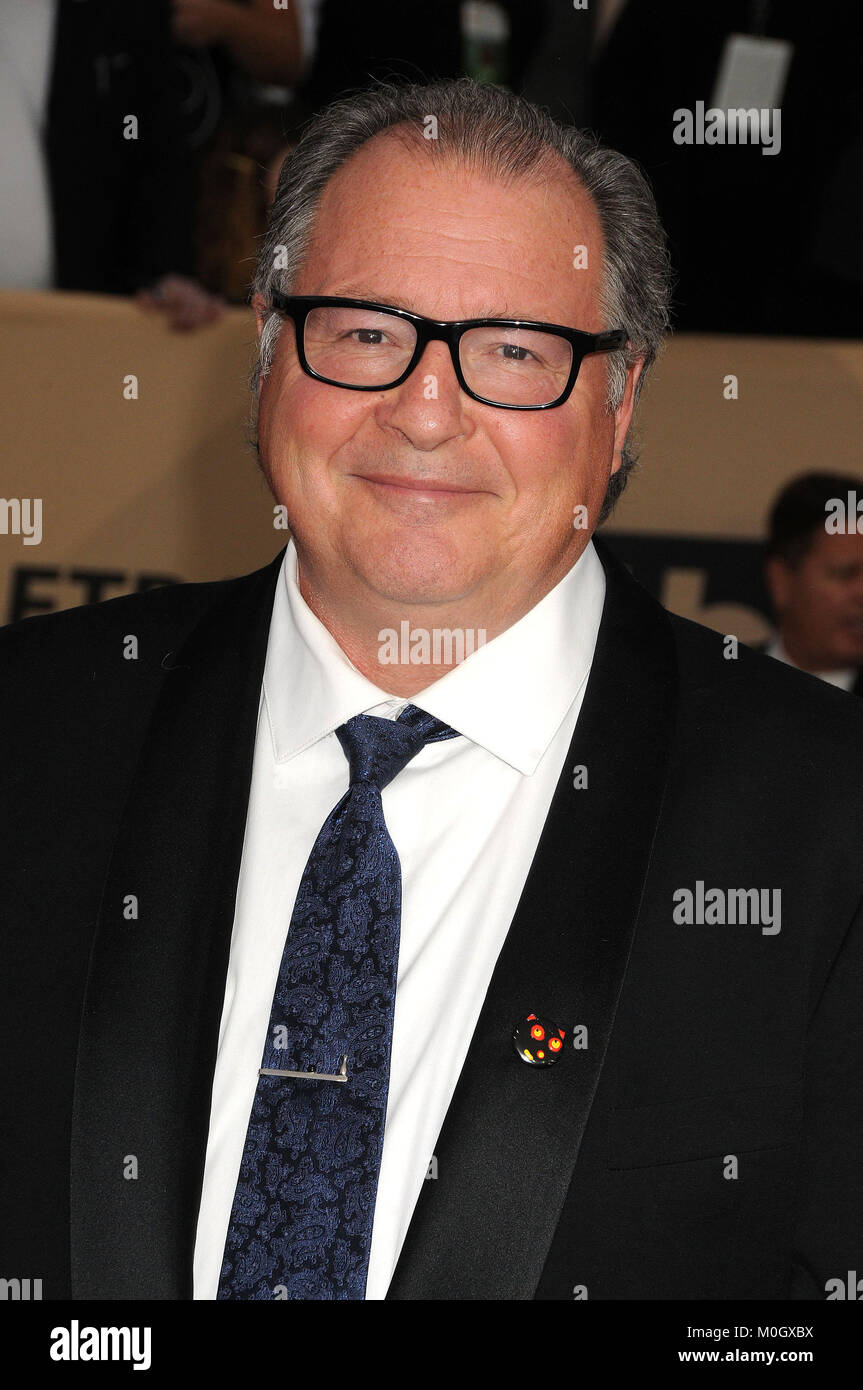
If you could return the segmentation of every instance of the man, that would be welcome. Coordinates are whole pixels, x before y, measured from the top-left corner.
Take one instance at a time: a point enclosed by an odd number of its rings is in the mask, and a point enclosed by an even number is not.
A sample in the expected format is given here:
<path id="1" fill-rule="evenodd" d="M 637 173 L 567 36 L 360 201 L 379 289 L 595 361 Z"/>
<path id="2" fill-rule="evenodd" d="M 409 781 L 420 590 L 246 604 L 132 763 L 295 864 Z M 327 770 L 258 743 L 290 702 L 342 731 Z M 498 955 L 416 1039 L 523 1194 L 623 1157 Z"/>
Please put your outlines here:
<path id="1" fill-rule="evenodd" d="M 850 475 L 812 472 L 793 479 L 780 493 L 771 508 L 765 572 L 777 621 L 777 633 L 767 652 L 772 656 L 854 694 L 863 694 L 863 530 L 858 528 L 857 498 L 863 505 L 863 480 Z"/>
<path id="2" fill-rule="evenodd" d="M 293 539 L 265 570 L 236 581 L 163 590 L 19 624 L 4 634 L 4 728 L 11 729 L 2 842 L 6 934 L 1 1052 L 11 1130 L 1 1223 L 4 1273 L 38 1272 L 50 1298 L 351 1299 L 816 1298 L 860 1258 L 861 1200 L 861 715 L 855 703 L 747 650 L 730 661 L 722 637 L 665 613 L 590 537 L 632 464 L 625 448 L 635 398 L 666 328 L 666 253 L 649 190 L 631 163 L 505 92 L 464 82 L 366 93 L 329 109 L 314 123 L 283 173 L 257 275 L 261 460 Z"/>

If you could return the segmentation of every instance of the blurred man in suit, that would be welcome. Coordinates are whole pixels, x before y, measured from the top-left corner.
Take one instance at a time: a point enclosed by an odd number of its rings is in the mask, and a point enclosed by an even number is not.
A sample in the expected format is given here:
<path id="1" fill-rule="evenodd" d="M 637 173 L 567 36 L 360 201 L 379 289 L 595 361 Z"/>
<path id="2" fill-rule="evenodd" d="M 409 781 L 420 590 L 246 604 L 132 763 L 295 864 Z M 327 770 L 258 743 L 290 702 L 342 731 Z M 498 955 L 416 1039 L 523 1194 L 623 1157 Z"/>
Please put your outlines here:
<path id="1" fill-rule="evenodd" d="M 266 569 L 234 581 L 165 589 L 20 623 L 2 633 L 4 758 L 0 1074 L 5 1122 L 0 1251 L 4 1275 L 41 1276 L 46 1297 L 228 1300 L 821 1298 L 858 1263 L 863 1215 L 863 1013 L 858 1004 L 863 961 L 863 708 L 835 692 L 666 612 L 591 537 L 626 480 L 631 412 L 667 325 L 667 255 L 649 188 L 631 162 L 504 91 L 467 82 L 363 92 L 322 113 L 284 167 L 256 277 L 260 460 L 292 539 Z"/>
<path id="2" fill-rule="evenodd" d="M 770 513 L 767 545 L 766 576 L 776 617 L 777 634 L 767 649 L 768 654 L 847 691 L 863 695 L 863 516 L 855 510 L 858 498 L 863 512 L 863 480 L 852 475 L 812 472 L 793 479 L 777 496 Z"/>
<path id="3" fill-rule="evenodd" d="M 16 0 L 7 0 L 0 13 L 0 177 L 5 190 L 0 212 L 0 285 L 6 288 L 57 289 L 116 294 L 139 293 L 143 305 L 160 309 L 171 327 L 184 332 L 220 318 L 224 306 L 193 278 L 192 229 L 195 185 L 193 164 L 184 148 L 181 85 L 171 42 L 168 0 Z"/>

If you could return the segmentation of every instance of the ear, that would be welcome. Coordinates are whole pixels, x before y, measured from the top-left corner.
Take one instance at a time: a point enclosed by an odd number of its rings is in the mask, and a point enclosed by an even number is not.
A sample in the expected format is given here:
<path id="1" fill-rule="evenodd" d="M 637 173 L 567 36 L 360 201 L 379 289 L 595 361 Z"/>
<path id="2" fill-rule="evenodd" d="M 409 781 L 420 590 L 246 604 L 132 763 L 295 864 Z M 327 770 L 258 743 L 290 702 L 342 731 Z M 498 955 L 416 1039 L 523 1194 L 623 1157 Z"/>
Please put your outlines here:
<path id="1" fill-rule="evenodd" d="M 633 415 L 635 402 L 635 389 L 644 366 L 644 359 L 638 359 L 634 365 L 628 369 L 626 384 L 622 400 L 614 414 L 615 421 L 612 465 L 611 474 L 618 471 L 622 462 L 622 454 Z"/>
<path id="2" fill-rule="evenodd" d="M 270 311 L 265 298 L 259 292 L 255 292 L 251 302 L 255 314 L 257 335 L 259 340 L 265 323 Z"/>

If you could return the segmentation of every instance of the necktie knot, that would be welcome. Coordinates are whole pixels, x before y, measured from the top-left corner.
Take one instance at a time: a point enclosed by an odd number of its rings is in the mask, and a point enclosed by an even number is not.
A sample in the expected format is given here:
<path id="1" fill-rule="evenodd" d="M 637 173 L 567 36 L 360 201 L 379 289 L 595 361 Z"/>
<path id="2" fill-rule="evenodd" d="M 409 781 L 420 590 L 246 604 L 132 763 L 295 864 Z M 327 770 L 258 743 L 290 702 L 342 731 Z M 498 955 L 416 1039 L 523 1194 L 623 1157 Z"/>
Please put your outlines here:
<path id="1" fill-rule="evenodd" d="M 350 719 L 335 731 L 349 761 L 351 786 L 359 782 L 370 783 L 382 791 L 426 743 L 456 737 L 458 732 L 413 705 L 407 705 L 396 721 L 369 715 L 359 715 Z"/>

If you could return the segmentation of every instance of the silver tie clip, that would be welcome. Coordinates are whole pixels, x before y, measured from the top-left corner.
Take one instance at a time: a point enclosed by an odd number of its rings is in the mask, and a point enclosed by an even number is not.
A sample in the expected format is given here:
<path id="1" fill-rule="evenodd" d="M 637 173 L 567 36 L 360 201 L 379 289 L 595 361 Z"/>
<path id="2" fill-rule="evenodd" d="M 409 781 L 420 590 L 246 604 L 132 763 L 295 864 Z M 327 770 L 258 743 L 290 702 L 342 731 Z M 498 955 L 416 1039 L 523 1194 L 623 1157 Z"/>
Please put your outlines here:
<path id="1" fill-rule="evenodd" d="M 264 1068 L 259 1069 L 259 1075 L 276 1076 L 310 1080 L 320 1080 L 344 1083 L 348 1080 L 346 1067 L 347 1063 L 347 1055 L 342 1056 L 340 1068 L 338 1074 L 326 1074 L 313 1071 L 299 1071 Z"/>

